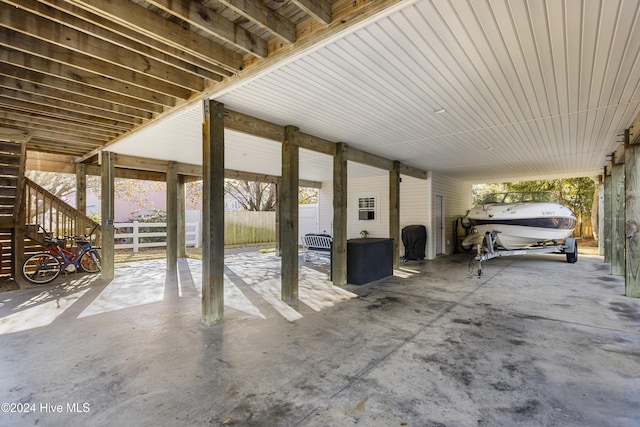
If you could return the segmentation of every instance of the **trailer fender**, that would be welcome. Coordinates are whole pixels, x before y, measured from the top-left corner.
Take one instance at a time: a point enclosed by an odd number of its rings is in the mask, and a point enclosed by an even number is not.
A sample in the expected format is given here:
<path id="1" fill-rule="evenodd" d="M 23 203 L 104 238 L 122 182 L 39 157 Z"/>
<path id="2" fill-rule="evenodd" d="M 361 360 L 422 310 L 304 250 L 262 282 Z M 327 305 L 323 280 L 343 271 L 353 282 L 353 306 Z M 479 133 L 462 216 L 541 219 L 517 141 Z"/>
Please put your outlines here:
<path id="1" fill-rule="evenodd" d="M 566 253 L 567 263 L 576 263 L 578 256 L 578 249 L 577 242 L 575 238 L 567 238 L 565 241 L 564 248 L 563 252 Z"/>

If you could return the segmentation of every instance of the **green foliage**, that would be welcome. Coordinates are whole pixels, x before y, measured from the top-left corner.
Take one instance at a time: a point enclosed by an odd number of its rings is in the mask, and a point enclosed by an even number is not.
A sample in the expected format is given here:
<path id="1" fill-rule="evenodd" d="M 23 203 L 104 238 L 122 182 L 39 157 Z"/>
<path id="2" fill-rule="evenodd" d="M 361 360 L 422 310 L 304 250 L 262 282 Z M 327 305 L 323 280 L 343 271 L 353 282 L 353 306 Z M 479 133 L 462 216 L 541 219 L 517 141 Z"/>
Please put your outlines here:
<path id="1" fill-rule="evenodd" d="M 316 188 L 311 188 L 301 187 L 299 190 L 299 204 L 317 204 L 319 197 L 319 190 Z"/>
<path id="2" fill-rule="evenodd" d="M 98 223 L 101 223 L 101 216 L 99 213 L 95 212 L 90 212 L 92 213 L 87 214 L 87 217 Z"/>
<path id="3" fill-rule="evenodd" d="M 490 184 L 480 184 L 472 186 L 472 195 L 473 205 L 477 205 L 481 203 L 481 201 L 485 199 L 489 194 L 505 192 L 505 184 L 499 183 L 492 183 Z"/>
<path id="4" fill-rule="evenodd" d="M 149 213 L 143 214 L 137 214 L 127 219 L 127 222 L 132 222 L 136 221 L 140 223 L 167 223 L 167 212 L 154 208 Z M 168 231 L 166 227 L 149 227 L 139 226 L 138 229 L 140 233 L 159 233 Z M 166 238 L 167 237 L 139 237 L 139 243 L 165 242 Z M 128 232 L 132 232 L 131 228 L 127 226 Z M 131 238 L 127 238 L 128 241 L 123 243 L 130 243 Z"/>
<path id="5" fill-rule="evenodd" d="M 148 213 L 144 214 L 137 214 L 127 219 L 127 222 L 132 222 L 136 221 L 144 223 L 161 223 L 166 222 L 167 216 L 167 212 L 162 210 L 155 208 Z"/>

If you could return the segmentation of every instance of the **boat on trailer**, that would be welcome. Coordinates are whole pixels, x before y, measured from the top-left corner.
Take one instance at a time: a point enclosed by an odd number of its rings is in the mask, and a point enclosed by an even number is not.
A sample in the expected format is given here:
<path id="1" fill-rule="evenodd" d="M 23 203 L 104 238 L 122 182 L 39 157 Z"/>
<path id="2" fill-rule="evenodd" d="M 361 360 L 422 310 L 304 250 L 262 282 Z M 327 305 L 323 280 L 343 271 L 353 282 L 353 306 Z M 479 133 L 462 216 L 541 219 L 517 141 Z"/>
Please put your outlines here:
<path id="1" fill-rule="evenodd" d="M 488 232 L 495 233 L 495 244 L 500 248 L 510 250 L 542 246 L 549 243 L 556 243 L 570 237 L 577 223 L 575 216 L 570 209 L 560 203 L 556 194 L 549 192 L 507 192 L 488 195 L 480 204 L 473 207 L 467 214 L 464 224 L 473 228 L 473 232 L 461 243 L 465 249 L 470 249 L 475 241 L 474 234 L 484 235 Z"/>
<path id="2" fill-rule="evenodd" d="M 470 274 L 477 267 L 478 276 L 482 276 L 482 266 L 484 262 L 496 257 L 513 255 L 554 253 L 565 254 L 568 263 L 576 263 L 578 251 L 576 239 L 571 237 L 577 222 L 571 210 L 560 203 L 555 193 L 545 192 L 508 192 L 489 195 L 479 204 L 469 211 L 463 221 L 464 226 L 471 229 L 471 233 L 463 240 L 462 245 L 467 250 L 476 248 L 477 254 L 469 265 Z"/>

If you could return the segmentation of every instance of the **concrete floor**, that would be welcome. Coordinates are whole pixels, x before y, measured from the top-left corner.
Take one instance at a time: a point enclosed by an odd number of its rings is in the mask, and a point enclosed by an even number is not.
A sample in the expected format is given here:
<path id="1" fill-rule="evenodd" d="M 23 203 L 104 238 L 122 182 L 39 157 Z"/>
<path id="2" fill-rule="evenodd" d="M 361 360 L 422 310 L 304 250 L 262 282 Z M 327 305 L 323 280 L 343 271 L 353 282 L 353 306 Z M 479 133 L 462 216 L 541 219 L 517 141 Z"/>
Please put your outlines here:
<path id="1" fill-rule="evenodd" d="M 166 276 L 163 260 L 116 266 L 116 279 L 108 285 L 96 276 L 71 276 L 52 286 L 0 293 L 0 402 L 8 403 L 0 414 L 0 426 L 351 426 L 640 426 L 640 300 L 625 298 L 623 278 L 611 276 L 601 257 L 581 255 L 577 264 L 566 264 L 564 257 L 552 255 L 510 257 L 489 261 L 482 278 L 468 277 L 469 255 L 458 255 L 431 261 L 405 263 L 395 276 L 366 285 L 335 289 L 327 281 L 325 260 L 301 265 L 300 303 L 291 307 L 277 303 L 279 262 L 273 254 L 233 254 L 226 258 L 227 270 L 225 320 L 220 326 L 203 327 L 200 320 L 200 262 L 181 260 L 179 274 Z"/>

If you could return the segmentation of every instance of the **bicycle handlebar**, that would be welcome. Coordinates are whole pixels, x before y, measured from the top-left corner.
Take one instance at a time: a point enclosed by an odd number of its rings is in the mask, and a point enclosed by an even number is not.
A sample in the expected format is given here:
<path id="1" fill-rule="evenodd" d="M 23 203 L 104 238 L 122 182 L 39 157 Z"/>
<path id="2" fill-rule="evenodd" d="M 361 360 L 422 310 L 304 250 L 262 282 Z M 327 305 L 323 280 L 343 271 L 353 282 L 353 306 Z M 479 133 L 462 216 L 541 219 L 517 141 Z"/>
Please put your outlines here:
<path id="1" fill-rule="evenodd" d="M 44 235 L 44 243 L 52 243 L 59 244 L 60 240 L 67 240 L 72 239 L 76 241 L 89 242 L 92 235 L 100 224 L 97 223 L 91 230 L 89 233 L 81 236 L 70 236 L 66 235 L 62 237 L 54 237 L 52 232 L 48 232 L 42 225 L 36 224 L 38 228 L 42 230 Z"/>

